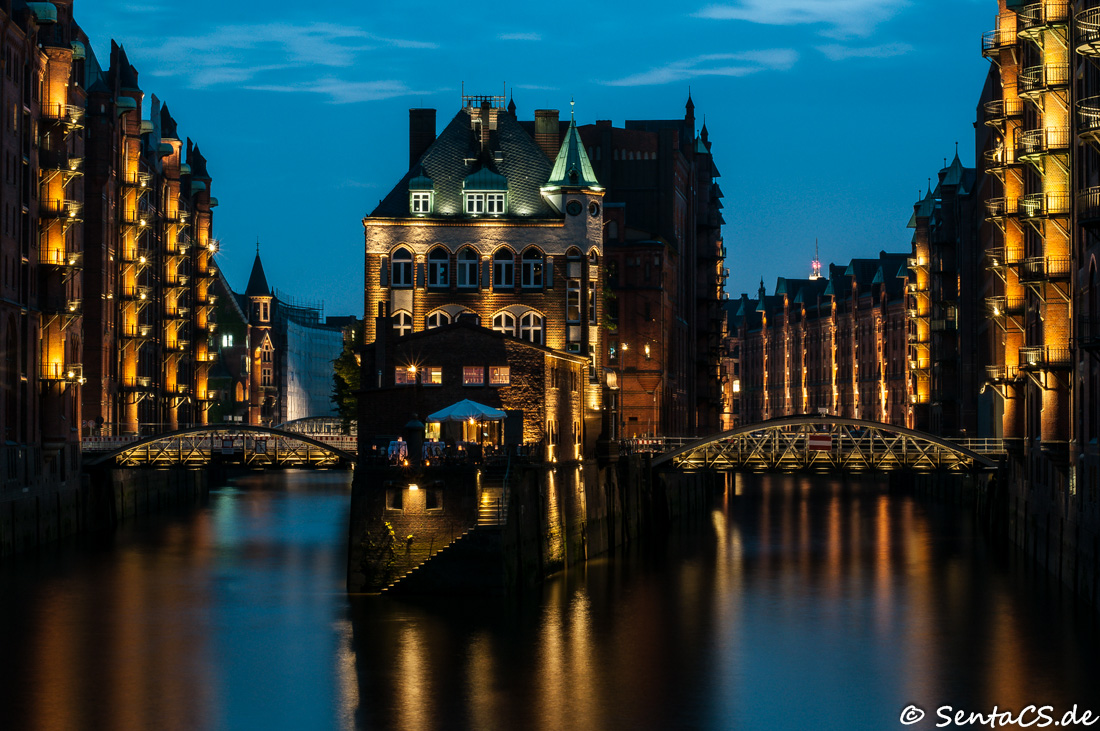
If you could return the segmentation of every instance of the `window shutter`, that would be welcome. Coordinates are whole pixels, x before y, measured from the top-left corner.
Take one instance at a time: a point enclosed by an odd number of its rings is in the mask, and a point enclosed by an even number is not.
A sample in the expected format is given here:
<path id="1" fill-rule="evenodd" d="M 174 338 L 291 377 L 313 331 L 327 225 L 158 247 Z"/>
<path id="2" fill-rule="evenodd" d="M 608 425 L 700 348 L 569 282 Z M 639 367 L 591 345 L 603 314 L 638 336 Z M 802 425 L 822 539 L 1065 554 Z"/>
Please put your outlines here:
<path id="1" fill-rule="evenodd" d="M 381 257 L 380 274 L 380 286 L 384 287 L 389 286 L 389 274 L 390 270 L 388 257 L 386 256 Z"/>
<path id="2" fill-rule="evenodd" d="M 426 265 L 423 263 L 416 263 L 416 282 L 415 286 L 418 288 L 424 288 L 426 283 Z"/>
<path id="3" fill-rule="evenodd" d="M 546 261 L 544 277 L 544 286 L 547 288 L 554 288 L 553 263 L 553 257 L 547 257 Z"/>

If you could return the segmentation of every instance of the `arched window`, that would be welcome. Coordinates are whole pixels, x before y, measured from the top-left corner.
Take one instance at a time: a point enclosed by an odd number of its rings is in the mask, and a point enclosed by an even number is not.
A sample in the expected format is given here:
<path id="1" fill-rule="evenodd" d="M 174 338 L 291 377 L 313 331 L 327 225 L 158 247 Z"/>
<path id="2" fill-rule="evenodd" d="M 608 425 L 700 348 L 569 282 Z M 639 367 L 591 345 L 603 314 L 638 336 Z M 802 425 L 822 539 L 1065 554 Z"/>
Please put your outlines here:
<path id="1" fill-rule="evenodd" d="M 477 252 L 473 249 L 469 247 L 465 247 L 459 253 L 457 259 L 457 285 L 461 288 L 478 288 L 478 268 L 479 258 Z"/>
<path id="2" fill-rule="evenodd" d="M 542 252 L 532 246 L 523 252 L 522 259 L 522 264 L 521 283 L 523 288 L 542 288 L 543 284 L 543 278 L 544 258 Z"/>
<path id="3" fill-rule="evenodd" d="M 511 313 L 504 311 L 494 316 L 493 321 L 493 330 L 510 336 L 514 336 L 516 332 L 516 319 Z"/>
<path id="4" fill-rule="evenodd" d="M 413 267 L 412 254 L 408 249 L 400 248 L 392 255 L 392 277 L 391 281 L 393 287 L 412 287 L 413 283 Z"/>
<path id="5" fill-rule="evenodd" d="M 411 333 L 413 328 L 412 315 L 407 311 L 399 311 L 393 314 L 393 327 L 398 337 L 402 337 Z"/>
<path id="6" fill-rule="evenodd" d="M 445 287 L 449 286 L 449 263 L 450 255 L 448 251 L 441 247 L 437 247 L 430 252 L 428 256 L 428 287 Z"/>
<path id="7" fill-rule="evenodd" d="M 508 248 L 501 248 L 494 254 L 493 261 L 493 284 L 494 288 L 509 288 L 514 286 L 514 255 Z"/>
<path id="8" fill-rule="evenodd" d="M 543 345 L 543 318 L 537 312 L 529 311 L 522 316 L 520 322 L 520 337 L 523 339 L 539 345 Z"/>
<path id="9" fill-rule="evenodd" d="M 429 314 L 425 319 L 426 329 L 432 329 L 451 323 L 451 316 L 446 312 L 441 310 L 437 310 Z"/>
<path id="10" fill-rule="evenodd" d="M 463 322 L 475 325 L 480 325 L 480 316 L 471 310 L 464 310 L 455 317 L 455 322 Z"/>

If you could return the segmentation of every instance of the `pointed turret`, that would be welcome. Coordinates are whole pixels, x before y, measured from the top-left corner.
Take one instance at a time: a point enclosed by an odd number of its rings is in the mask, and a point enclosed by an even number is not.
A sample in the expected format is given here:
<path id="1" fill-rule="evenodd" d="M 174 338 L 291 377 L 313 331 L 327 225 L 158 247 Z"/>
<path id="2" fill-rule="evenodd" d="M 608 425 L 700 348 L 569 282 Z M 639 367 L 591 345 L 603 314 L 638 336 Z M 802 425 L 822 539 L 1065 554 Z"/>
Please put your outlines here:
<path id="1" fill-rule="evenodd" d="M 548 181 L 543 187 L 543 191 L 561 188 L 591 188 L 597 190 L 602 190 L 581 140 L 571 112 L 571 121 L 564 140 L 560 148 Z"/>
<path id="2" fill-rule="evenodd" d="M 257 250 L 254 262 L 248 283 L 244 294 L 249 297 L 268 297 L 272 295 L 264 271 L 259 252 L 259 247 L 257 244 Z"/>

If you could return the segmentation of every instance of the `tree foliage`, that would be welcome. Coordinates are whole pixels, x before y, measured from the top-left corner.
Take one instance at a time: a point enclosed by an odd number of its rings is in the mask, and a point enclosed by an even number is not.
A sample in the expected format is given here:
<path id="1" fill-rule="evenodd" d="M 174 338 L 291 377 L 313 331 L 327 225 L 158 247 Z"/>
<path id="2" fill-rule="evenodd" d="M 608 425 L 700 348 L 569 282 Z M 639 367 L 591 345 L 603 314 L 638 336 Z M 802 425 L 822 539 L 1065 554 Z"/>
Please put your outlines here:
<path id="1" fill-rule="evenodd" d="M 356 423 L 358 414 L 358 393 L 360 386 L 360 367 L 358 351 L 362 344 L 363 332 L 363 322 L 359 321 L 353 327 L 353 337 L 345 339 L 343 350 L 340 356 L 334 360 L 333 391 L 332 398 L 342 422 L 344 434 L 349 434 L 352 424 Z"/>

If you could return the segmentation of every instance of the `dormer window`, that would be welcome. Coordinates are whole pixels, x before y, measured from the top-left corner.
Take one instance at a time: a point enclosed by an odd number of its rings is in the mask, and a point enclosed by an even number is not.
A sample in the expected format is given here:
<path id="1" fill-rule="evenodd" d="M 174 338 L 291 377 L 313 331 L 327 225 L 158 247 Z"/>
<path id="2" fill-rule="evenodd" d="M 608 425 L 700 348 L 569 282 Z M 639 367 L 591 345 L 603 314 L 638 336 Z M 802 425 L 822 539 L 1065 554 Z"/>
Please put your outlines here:
<path id="1" fill-rule="evenodd" d="M 485 206 L 485 193 L 465 193 L 465 212 L 468 214 L 480 214 L 484 212 Z"/>
<path id="2" fill-rule="evenodd" d="M 486 212 L 490 214 L 503 214 L 505 211 L 505 193 L 486 193 Z"/>
<path id="3" fill-rule="evenodd" d="M 483 168 L 466 177 L 463 183 L 464 205 L 464 210 L 467 215 L 501 215 L 507 212 L 507 195 L 508 183 L 505 177 L 487 168 Z"/>
<path id="4" fill-rule="evenodd" d="M 410 211 L 414 214 L 426 214 L 431 213 L 432 207 L 432 192 L 412 192 L 410 195 Z"/>

